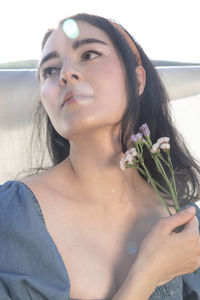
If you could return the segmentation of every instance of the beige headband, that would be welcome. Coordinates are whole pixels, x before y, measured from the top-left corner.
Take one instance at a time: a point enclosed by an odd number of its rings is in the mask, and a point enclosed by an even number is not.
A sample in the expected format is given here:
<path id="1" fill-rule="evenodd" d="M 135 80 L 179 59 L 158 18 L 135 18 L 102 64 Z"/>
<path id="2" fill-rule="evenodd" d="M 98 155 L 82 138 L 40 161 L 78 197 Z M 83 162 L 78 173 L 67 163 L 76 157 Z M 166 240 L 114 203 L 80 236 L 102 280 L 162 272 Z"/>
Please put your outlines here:
<path id="1" fill-rule="evenodd" d="M 110 23 L 119 31 L 120 31 L 120 32 L 128 43 L 130 47 L 135 55 L 137 59 L 138 65 L 141 65 L 142 67 L 142 61 L 138 50 L 134 42 L 126 32 L 127 31 L 124 31 L 120 25 L 114 22 L 109 20 Z"/>

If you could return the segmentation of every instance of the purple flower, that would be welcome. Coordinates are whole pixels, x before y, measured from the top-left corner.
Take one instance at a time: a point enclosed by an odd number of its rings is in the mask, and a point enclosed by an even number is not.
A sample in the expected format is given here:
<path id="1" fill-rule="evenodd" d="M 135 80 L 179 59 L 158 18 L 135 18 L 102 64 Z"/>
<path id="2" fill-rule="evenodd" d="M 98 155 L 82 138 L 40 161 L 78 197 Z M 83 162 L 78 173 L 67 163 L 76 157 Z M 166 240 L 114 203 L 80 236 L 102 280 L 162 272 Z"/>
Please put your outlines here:
<path id="1" fill-rule="evenodd" d="M 141 132 L 145 135 L 143 136 L 147 136 L 150 135 L 150 131 L 148 126 L 147 123 L 145 123 L 139 128 L 140 132 Z"/>
<path id="2" fill-rule="evenodd" d="M 131 142 L 136 143 L 140 140 L 142 139 L 142 134 L 140 133 L 138 133 L 134 135 L 131 135 L 130 140 Z"/>

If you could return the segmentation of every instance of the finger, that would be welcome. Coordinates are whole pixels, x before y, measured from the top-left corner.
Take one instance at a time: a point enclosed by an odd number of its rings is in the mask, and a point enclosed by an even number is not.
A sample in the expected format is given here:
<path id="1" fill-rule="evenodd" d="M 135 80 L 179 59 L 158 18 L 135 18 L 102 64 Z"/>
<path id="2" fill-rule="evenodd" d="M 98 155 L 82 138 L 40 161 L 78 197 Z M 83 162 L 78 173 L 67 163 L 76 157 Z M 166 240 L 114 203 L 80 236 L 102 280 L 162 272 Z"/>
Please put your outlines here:
<path id="1" fill-rule="evenodd" d="M 183 232 L 192 232 L 198 235 L 199 235 L 199 225 L 198 218 L 195 216 L 194 216 L 185 224 Z"/>
<path id="2" fill-rule="evenodd" d="M 170 231 L 171 231 L 175 228 L 179 226 L 184 224 L 190 220 L 195 216 L 196 210 L 194 207 L 188 207 L 190 208 L 180 210 L 180 211 L 173 215 L 169 217 L 163 218 L 166 219 L 167 226 Z"/>

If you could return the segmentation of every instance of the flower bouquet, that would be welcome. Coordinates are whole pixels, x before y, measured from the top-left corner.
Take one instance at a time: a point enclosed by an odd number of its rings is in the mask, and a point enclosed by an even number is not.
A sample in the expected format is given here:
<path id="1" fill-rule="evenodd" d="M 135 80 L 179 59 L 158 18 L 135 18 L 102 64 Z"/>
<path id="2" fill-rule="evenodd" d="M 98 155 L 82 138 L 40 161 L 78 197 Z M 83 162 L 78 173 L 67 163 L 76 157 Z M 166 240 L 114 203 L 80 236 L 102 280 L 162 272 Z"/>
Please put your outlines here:
<path id="1" fill-rule="evenodd" d="M 165 137 L 159 138 L 155 144 L 152 143 L 150 136 L 150 131 L 148 126 L 145 122 L 140 128 L 140 132 L 134 135 L 131 135 L 130 141 L 133 143 L 134 147 L 127 151 L 126 152 L 120 161 L 120 167 L 123 171 L 127 168 L 134 167 L 138 169 L 138 171 L 146 177 L 160 198 L 163 204 L 166 208 L 170 216 L 172 214 L 166 202 L 159 191 L 158 186 L 163 192 L 171 197 L 174 203 L 176 212 L 180 211 L 180 208 L 177 197 L 177 192 L 175 180 L 174 172 L 170 156 L 170 149 L 169 138 Z M 143 156 L 143 147 L 145 144 L 150 153 L 152 158 L 153 158 L 157 169 L 167 184 L 170 190 L 167 190 L 162 186 L 152 177 L 150 172 L 146 166 Z M 163 167 L 162 162 L 168 167 L 171 173 L 171 179 L 168 178 L 166 173 Z M 161 150 L 167 154 L 167 160 L 162 156 Z M 170 191 L 171 195 L 170 195 L 169 191 Z"/>
<path id="2" fill-rule="evenodd" d="M 134 147 L 128 150 L 123 156 L 120 161 L 120 169 L 124 170 L 131 167 L 137 168 L 139 172 L 145 176 L 156 192 L 167 210 L 171 217 L 172 214 L 165 200 L 161 194 L 160 190 L 171 199 L 172 199 L 177 213 L 181 209 L 179 205 L 176 185 L 175 178 L 175 171 L 173 168 L 171 159 L 170 154 L 170 150 L 169 137 L 162 137 L 158 139 L 156 143 L 152 144 L 150 136 L 150 131 L 148 126 L 145 122 L 139 129 L 139 133 L 131 135 L 130 140 L 133 144 Z M 149 152 L 155 163 L 156 168 L 159 173 L 162 177 L 168 188 L 164 187 L 153 178 L 149 170 L 145 164 L 145 161 L 143 155 L 143 148 L 144 144 L 146 146 Z M 180 225 L 172 231 L 176 232 L 180 232 L 184 227 L 184 225 Z M 171 174 L 169 179 L 164 168 L 163 163 L 168 169 L 170 174 Z M 166 154 L 164 159 L 163 155 L 164 152 Z M 197 271 L 194 271 L 194 274 L 197 274 Z"/>

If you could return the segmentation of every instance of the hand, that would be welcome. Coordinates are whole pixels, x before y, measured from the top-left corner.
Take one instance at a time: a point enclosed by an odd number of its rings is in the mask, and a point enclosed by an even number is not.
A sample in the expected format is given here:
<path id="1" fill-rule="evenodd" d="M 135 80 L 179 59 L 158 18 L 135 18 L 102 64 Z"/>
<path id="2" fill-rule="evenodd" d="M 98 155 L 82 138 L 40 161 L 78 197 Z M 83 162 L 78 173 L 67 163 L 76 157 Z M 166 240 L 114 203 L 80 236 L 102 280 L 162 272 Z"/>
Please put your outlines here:
<path id="1" fill-rule="evenodd" d="M 156 286 L 162 285 L 171 280 L 175 277 L 181 275 L 191 273 L 200 267 L 200 244 L 199 225 L 197 217 L 195 215 L 196 211 L 194 207 L 193 214 L 186 209 L 180 211 L 172 216 L 161 218 L 152 229 L 145 237 L 140 246 L 136 260 L 133 266 L 134 272 L 136 272 L 148 274 L 148 277 L 155 281 Z M 172 230 L 185 223 L 184 229 L 180 232 L 177 233 Z"/>

